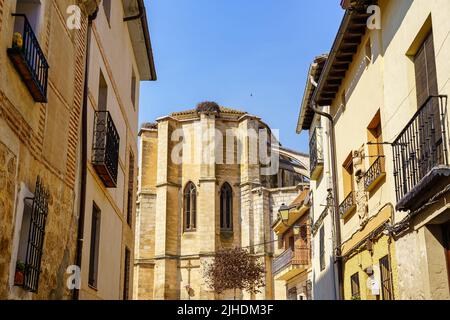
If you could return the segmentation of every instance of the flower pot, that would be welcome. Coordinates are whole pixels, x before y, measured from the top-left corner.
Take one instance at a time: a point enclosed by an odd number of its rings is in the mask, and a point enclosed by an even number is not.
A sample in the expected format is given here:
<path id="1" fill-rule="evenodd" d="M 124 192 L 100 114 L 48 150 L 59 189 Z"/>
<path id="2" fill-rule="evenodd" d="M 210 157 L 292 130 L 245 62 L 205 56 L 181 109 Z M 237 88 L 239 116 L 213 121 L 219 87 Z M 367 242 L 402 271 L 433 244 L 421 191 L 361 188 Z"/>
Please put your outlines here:
<path id="1" fill-rule="evenodd" d="M 24 272 L 22 271 L 16 270 L 15 274 L 14 281 L 15 286 L 23 286 L 24 284 Z"/>

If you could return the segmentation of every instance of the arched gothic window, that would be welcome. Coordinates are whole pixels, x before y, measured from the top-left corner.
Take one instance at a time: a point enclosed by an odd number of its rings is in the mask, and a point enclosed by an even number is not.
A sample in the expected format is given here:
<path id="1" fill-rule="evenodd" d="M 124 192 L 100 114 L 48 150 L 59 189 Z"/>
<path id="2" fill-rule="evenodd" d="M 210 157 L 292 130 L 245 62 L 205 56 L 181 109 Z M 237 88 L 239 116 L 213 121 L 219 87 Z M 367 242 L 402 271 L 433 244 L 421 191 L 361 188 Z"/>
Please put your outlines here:
<path id="1" fill-rule="evenodd" d="M 220 224 L 221 230 L 228 231 L 233 231 L 233 203 L 232 188 L 228 183 L 224 183 L 221 189 L 220 196 Z"/>
<path id="2" fill-rule="evenodd" d="M 195 231 L 196 227 L 197 191 L 195 185 L 191 182 L 186 185 L 184 192 L 184 231 Z"/>

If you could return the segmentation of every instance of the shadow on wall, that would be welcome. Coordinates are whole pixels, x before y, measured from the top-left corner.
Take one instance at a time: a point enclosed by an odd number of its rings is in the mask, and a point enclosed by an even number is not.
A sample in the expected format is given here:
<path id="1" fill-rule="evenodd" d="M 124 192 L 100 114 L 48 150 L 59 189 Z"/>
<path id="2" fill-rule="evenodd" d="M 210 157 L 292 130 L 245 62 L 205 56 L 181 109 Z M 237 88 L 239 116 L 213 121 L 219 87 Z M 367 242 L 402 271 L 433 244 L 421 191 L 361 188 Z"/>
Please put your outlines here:
<path id="1" fill-rule="evenodd" d="M 326 266 L 325 270 L 318 275 L 314 273 L 313 276 L 313 294 L 314 300 L 336 300 L 335 278 L 334 275 L 334 267 L 333 258 L 329 256 Z"/>
<path id="2" fill-rule="evenodd" d="M 383 42 L 382 46 L 382 50 L 389 47 L 391 42 L 395 36 L 403 22 L 404 19 L 412 4 L 414 0 L 403 0 L 401 1 L 385 1 L 386 5 L 384 7 L 389 9 L 382 9 L 382 20 L 383 36 L 382 38 Z M 392 18 L 387 15 L 384 15 L 385 12 L 389 12 L 398 15 L 394 18 Z M 391 9 L 390 6 L 398 6 L 398 8 L 394 10 Z M 384 54 L 384 50 L 381 54 L 383 56 Z"/>

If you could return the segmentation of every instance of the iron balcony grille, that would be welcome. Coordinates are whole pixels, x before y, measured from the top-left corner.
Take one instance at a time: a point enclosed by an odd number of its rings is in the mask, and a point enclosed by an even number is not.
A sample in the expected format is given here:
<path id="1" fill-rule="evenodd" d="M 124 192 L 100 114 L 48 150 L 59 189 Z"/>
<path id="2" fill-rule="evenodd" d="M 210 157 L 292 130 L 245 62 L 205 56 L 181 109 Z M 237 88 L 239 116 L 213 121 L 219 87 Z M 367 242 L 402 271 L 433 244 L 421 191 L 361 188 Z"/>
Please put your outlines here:
<path id="1" fill-rule="evenodd" d="M 294 251 L 290 248 L 285 251 L 274 259 L 272 268 L 275 275 L 284 269 L 289 266 L 306 266 L 310 265 L 311 259 L 311 252 L 309 247 L 305 246 L 296 245 Z"/>
<path id="2" fill-rule="evenodd" d="M 446 134 L 447 100 L 447 96 L 440 96 L 430 96 L 421 108 L 419 109 L 393 143 L 394 173 L 398 210 L 403 210 L 408 209 L 403 203 L 405 199 L 411 191 L 418 186 L 423 179 L 435 168 L 441 165 L 449 166 L 448 153 L 448 143 Z"/>
<path id="3" fill-rule="evenodd" d="M 92 163 L 99 176 L 107 188 L 115 188 L 117 184 L 119 153 L 120 138 L 109 111 L 95 111 L 94 128 L 94 136 L 92 156 Z"/>
<path id="4" fill-rule="evenodd" d="M 369 169 L 367 171 L 364 176 L 364 182 L 365 190 L 370 191 L 385 174 L 384 163 L 384 156 L 379 156 Z"/>
<path id="5" fill-rule="evenodd" d="M 47 103 L 48 70 L 49 66 L 43 52 L 28 20 L 25 14 L 12 14 L 15 18 L 14 33 L 12 47 L 7 50 L 8 55 L 27 87 L 35 101 L 38 102 Z"/>
<path id="6" fill-rule="evenodd" d="M 341 217 L 345 217 L 347 214 L 351 212 L 356 208 L 355 193 L 352 191 L 339 206 L 339 213 Z"/>
<path id="7" fill-rule="evenodd" d="M 311 137 L 310 142 L 310 165 L 311 179 L 315 179 L 320 173 L 320 169 L 322 168 L 324 160 L 323 158 L 322 137 L 322 128 L 316 127 Z"/>
<path id="8" fill-rule="evenodd" d="M 43 251 L 43 245 L 44 241 L 46 220 L 48 213 L 48 203 L 49 193 L 44 187 L 40 178 L 38 177 L 37 179 L 34 198 L 26 199 L 32 202 L 31 221 L 29 229 L 26 257 L 23 288 L 28 291 L 36 293 L 38 291 L 39 279 L 41 271 L 41 262 Z"/>

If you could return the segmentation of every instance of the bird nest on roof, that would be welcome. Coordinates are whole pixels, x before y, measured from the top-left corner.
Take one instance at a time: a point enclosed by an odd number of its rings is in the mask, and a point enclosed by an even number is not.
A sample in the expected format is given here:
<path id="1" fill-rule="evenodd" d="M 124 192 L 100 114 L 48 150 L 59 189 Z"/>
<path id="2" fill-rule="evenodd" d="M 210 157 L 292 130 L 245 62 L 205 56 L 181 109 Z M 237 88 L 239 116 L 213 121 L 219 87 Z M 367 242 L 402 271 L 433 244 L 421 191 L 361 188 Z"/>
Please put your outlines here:
<path id="1" fill-rule="evenodd" d="M 211 112 L 219 113 L 220 111 L 220 106 L 215 102 L 211 102 L 207 101 L 205 102 L 199 103 L 196 108 L 196 110 L 198 113 Z"/>
<path id="2" fill-rule="evenodd" d="M 158 129 L 158 124 L 156 123 L 146 122 L 148 123 L 143 123 L 141 126 L 142 129 Z"/>

